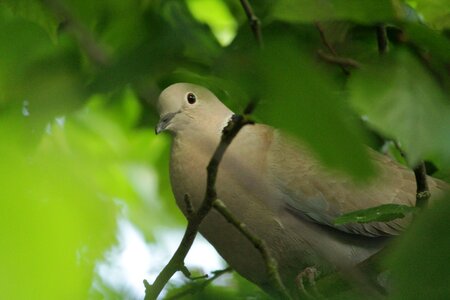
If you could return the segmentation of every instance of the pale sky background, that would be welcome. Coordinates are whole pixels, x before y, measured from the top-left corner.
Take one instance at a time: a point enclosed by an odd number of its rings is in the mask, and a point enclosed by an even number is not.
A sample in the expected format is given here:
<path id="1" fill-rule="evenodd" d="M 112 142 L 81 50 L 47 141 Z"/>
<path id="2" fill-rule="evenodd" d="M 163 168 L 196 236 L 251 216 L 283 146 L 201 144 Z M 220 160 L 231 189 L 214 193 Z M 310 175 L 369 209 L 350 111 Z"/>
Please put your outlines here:
<path id="1" fill-rule="evenodd" d="M 143 299 L 145 290 L 142 280 L 145 278 L 151 283 L 169 260 L 178 246 L 183 234 L 183 230 L 168 229 L 155 231 L 155 244 L 146 243 L 143 234 L 128 220 L 123 218 L 118 221 L 119 228 L 118 233 L 118 245 L 114 246 L 106 255 L 106 259 L 97 265 L 97 272 L 107 285 L 116 290 L 126 290 L 136 299 Z M 186 266 L 190 269 L 200 269 L 206 273 L 225 268 L 226 264 L 219 256 L 213 247 L 203 238 L 199 234 L 186 259 Z M 185 280 L 184 276 L 178 272 L 171 280 L 172 283 L 183 283 Z M 226 280 L 226 277 L 220 281 Z"/>

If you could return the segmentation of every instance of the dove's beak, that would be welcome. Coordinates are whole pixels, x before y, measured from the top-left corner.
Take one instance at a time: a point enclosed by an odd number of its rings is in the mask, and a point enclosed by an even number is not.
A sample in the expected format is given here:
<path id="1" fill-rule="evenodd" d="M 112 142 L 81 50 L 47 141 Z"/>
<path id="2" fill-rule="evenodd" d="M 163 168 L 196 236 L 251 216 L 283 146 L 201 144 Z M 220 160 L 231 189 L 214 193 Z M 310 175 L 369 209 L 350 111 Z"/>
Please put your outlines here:
<path id="1" fill-rule="evenodd" d="M 166 130 L 166 129 L 175 115 L 178 114 L 175 112 L 173 113 L 168 113 L 162 116 L 161 116 L 160 120 L 155 128 L 155 134 L 158 134 Z"/>

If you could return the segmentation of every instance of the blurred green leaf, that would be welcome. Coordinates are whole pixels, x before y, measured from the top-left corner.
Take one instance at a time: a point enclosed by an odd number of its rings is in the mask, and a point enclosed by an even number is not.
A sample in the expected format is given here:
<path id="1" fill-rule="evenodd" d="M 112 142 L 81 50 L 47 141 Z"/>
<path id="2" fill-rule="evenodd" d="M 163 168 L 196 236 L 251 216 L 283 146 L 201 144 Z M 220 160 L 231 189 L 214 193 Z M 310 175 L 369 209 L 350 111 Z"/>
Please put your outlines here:
<path id="1" fill-rule="evenodd" d="M 298 29 L 309 43 L 304 44 L 295 39 L 294 29 L 282 24 L 273 24 L 265 33 L 266 47 L 262 50 L 257 48 L 257 44 L 248 29 L 239 32 L 235 41 L 229 46 L 213 68 L 217 74 L 230 84 L 226 87 L 231 91 L 234 99 L 240 101 L 242 107 L 252 99 L 259 99 L 255 114 L 257 120 L 288 132 L 298 137 L 309 145 L 323 163 L 330 167 L 342 170 L 351 174 L 357 179 L 362 180 L 375 174 L 363 144 L 365 137 L 356 116 L 351 112 L 346 102 L 346 95 L 339 78 L 315 62 L 313 50 L 316 42 L 320 42 L 317 30 L 313 27 Z"/>
<path id="2" fill-rule="evenodd" d="M 265 83 L 260 86 L 260 94 L 262 99 L 257 111 L 259 116 L 271 124 L 298 136 L 312 148 L 326 165 L 348 172 L 356 178 L 363 180 L 374 173 L 363 144 L 362 132 L 358 126 L 356 120 L 346 105 L 344 92 L 334 78 L 312 62 L 309 54 L 299 47 L 295 41 L 285 37 L 283 40 L 278 38 L 271 40 L 261 56 L 259 76 L 264 76 Z"/>
<path id="3" fill-rule="evenodd" d="M 424 49 L 428 53 L 433 56 L 435 56 L 445 63 L 450 63 L 450 42 L 449 38 L 439 32 L 440 31 L 433 30 L 421 24 L 416 24 L 412 23 L 406 25 L 405 28 L 409 38 L 414 42 L 417 47 Z"/>
<path id="4" fill-rule="evenodd" d="M 147 12 L 146 32 L 142 36 L 140 42 L 119 53 L 112 64 L 98 73 L 95 79 L 90 85 L 90 90 L 102 92 L 120 87 L 130 83 L 152 82 L 160 76 L 169 73 L 182 66 L 196 67 L 206 69 L 221 51 L 220 45 L 207 27 L 200 24 L 193 18 L 184 2 L 169 0 L 161 4 L 159 15 L 151 11 Z"/>
<path id="5" fill-rule="evenodd" d="M 177 38 L 177 41 L 182 48 L 177 50 L 183 50 L 184 57 L 195 63 L 209 65 L 218 54 L 220 53 L 221 49 L 220 45 L 208 27 L 198 23 L 198 22 L 190 12 L 186 2 L 183 2 L 175 0 L 166 0 L 160 11 L 170 25 Z"/>
<path id="6" fill-rule="evenodd" d="M 24 74 L 31 64 L 42 59 L 50 56 L 57 48 L 52 44 L 47 34 L 37 25 L 17 17 L 8 15 L 3 6 L 0 6 L 0 11 L 4 16 L 0 20 L 0 50 L 3 58 L 0 62 L 0 80 L 1 94 L 0 103 L 4 103 L 16 100 L 13 96 L 21 91 L 11 87 L 15 84 L 23 83 L 24 79 Z M 20 87 L 22 88 L 27 85 L 24 84 Z"/>
<path id="7" fill-rule="evenodd" d="M 188 0 L 187 3 L 188 6 L 193 15 L 196 19 L 209 25 L 219 42 L 223 45 L 228 45 L 234 37 L 236 33 L 237 27 L 237 22 L 231 14 L 227 6 L 223 0 Z"/>
<path id="8" fill-rule="evenodd" d="M 404 205 L 390 204 L 385 204 L 380 206 L 352 212 L 343 215 L 335 219 L 334 222 L 335 225 L 342 225 L 350 223 L 388 222 L 400 218 L 404 218 L 406 214 L 408 214 L 416 211 L 417 208 L 409 206 Z"/>
<path id="9" fill-rule="evenodd" d="M 406 1 L 409 3 L 422 15 L 426 23 L 437 29 L 450 28 L 450 6 L 447 0 L 414 0 L 412 1 Z"/>
<path id="10" fill-rule="evenodd" d="M 19 143 L 6 143 L 15 135 L 27 136 L 27 132 L 17 131 L 24 117 L 20 114 L 1 119 L 0 134 L 2 145 L 0 149 L 0 162 L 3 171 L 0 175 L 0 230 L 2 237 L 0 244 L 0 258 L 2 266 L 0 273 L 0 294 L 7 299 L 86 299 L 92 284 L 95 265 L 115 241 L 116 229 L 116 218 L 119 212 L 125 213 L 119 203 L 126 208 L 126 215 L 143 228 L 146 237 L 151 238 L 155 228 L 173 219 L 168 213 L 170 205 L 157 203 L 158 196 L 157 183 L 151 164 L 156 164 L 167 145 L 155 137 L 151 128 L 135 131 L 131 124 L 137 122 L 136 100 L 130 90 L 123 93 L 121 98 L 112 106 L 107 97 L 96 96 L 91 99 L 86 107 L 68 116 L 58 118 L 48 124 L 45 134 L 40 134 L 38 146 L 28 149 Z M 123 108 L 117 109 L 121 102 Z"/>
<path id="11" fill-rule="evenodd" d="M 411 40 L 411 44 L 413 44 L 415 49 L 417 49 L 419 54 L 422 55 L 424 63 L 428 66 L 436 80 L 448 94 L 450 91 L 450 72 L 448 72 L 448 65 L 450 65 L 450 39 L 441 32 L 432 29 L 422 24 L 409 23 L 405 25 L 405 29 L 406 37 Z"/>
<path id="12" fill-rule="evenodd" d="M 49 35 L 53 42 L 57 43 L 57 31 L 59 24 L 59 20 L 53 15 L 43 6 L 41 1 L 35 0 L 5 0 L 1 3 L 7 6 L 11 9 L 13 13 L 24 18 L 41 26 Z"/>
<path id="13" fill-rule="evenodd" d="M 96 43 L 102 46 L 105 51 L 112 55 L 119 54 L 124 51 L 131 49 L 141 42 L 147 31 L 145 16 L 145 4 L 138 0 L 121 1 L 115 0 L 80 1 L 74 0 L 57 0 L 56 2 L 66 10 L 79 26 L 84 27 L 94 38 Z M 70 32 L 71 28 L 65 28 Z"/>
<path id="14" fill-rule="evenodd" d="M 450 159 L 450 142 L 448 128 L 450 128 L 450 107 L 446 96 L 428 71 L 407 51 L 399 51 L 388 57 L 381 59 L 355 73 L 349 82 L 351 104 L 362 114 L 366 116 L 369 124 L 387 136 L 397 139 L 408 155 L 409 162 L 412 166 L 420 159 L 436 155 L 448 163 Z"/>
<path id="15" fill-rule="evenodd" d="M 101 191 L 86 173 L 81 173 L 76 161 L 49 153 L 32 155 L 24 159 L 20 149 L 3 147 L 0 154 L 0 161 L 3 171 L 0 176 L 0 230 L 2 238 L 0 242 L 0 258 L 2 267 L 0 271 L 0 288 L 2 299 L 85 299 L 90 286 L 95 262 L 114 240 L 115 224 L 115 208 L 101 197 Z M 7 137 L 2 135 L 2 139 Z"/>
<path id="16" fill-rule="evenodd" d="M 341 0 L 333 1 L 327 0 L 323 1 L 307 0 L 281 0 L 276 2 L 273 8 L 273 18 L 276 19 L 291 22 L 308 22 L 323 21 L 340 20 L 345 21 L 349 20 L 365 24 L 390 21 L 402 18 L 404 13 L 401 2 L 396 0 L 368 0 L 364 1 L 352 0 Z"/>
<path id="17" fill-rule="evenodd" d="M 392 267 L 390 277 L 392 279 L 394 288 L 391 299 L 448 299 L 450 295 L 450 260 L 448 259 L 450 251 L 450 219 L 448 215 L 450 208 L 450 197 L 447 195 L 446 197 L 437 201 L 426 210 L 420 214 L 407 232 L 396 241 L 396 247 L 388 262 Z"/>

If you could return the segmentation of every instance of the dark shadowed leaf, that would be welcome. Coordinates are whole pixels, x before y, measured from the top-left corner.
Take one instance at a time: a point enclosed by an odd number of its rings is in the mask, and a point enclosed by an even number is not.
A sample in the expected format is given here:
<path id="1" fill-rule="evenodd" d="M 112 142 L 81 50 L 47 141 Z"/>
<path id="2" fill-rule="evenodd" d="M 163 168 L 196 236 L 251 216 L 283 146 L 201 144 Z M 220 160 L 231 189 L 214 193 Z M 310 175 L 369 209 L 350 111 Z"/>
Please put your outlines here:
<path id="1" fill-rule="evenodd" d="M 7 5 L 11 10 L 15 14 L 22 17 L 27 20 L 35 23 L 41 26 L 47 32 L 55 43 L 57 39 L 57 29 L 59 25 L 60 20 L 51 13 L 42 3 L 42 1 L 34 0 L 6 0 L 1 3 Z"/>
<path id="2" fill-rule="evenodd" d="M 450 198 L 448 194 L 447 197 L 436 202 L 427 210 L 420 214 L 407 232 L 399 239 L 398 244 L 388 262 L 391 267 L 391 276 L 395 290 L 393 288 L 392 299 L 450 299 L 450 261 L 449 257 L 450 249 L 450 220 L 449 216 L 450 208 Z"/>
<path id="3" fill-rule="evenodd" d="M 406 25 L 405 30 L 409 37 L 418 47 L 423 49 L 429 53 L 433 57 L 435 56 L 445 63 L 450 63 L 450 42 L 449 38 L 442 34 L 438 31 L 430 29 L 422 24 L 416 24 L 412 23 Z"/>
<path id="4" fill-rule="evenodd" d="M 368 0 L 364 1 L 352 0 L 339 0 L 335 1 L 327 0 L 323 1 L 309 0 L 282 0 L 275 3 L 273 11 L 273 18 L 290 22 L 306 22 L 338 20 L 350 20 L 362 23 L 371 23 L 383 21 L 391 21 L 396 19 L 402 17 L 404 13 L 400 1 L 394 0 Z"/>

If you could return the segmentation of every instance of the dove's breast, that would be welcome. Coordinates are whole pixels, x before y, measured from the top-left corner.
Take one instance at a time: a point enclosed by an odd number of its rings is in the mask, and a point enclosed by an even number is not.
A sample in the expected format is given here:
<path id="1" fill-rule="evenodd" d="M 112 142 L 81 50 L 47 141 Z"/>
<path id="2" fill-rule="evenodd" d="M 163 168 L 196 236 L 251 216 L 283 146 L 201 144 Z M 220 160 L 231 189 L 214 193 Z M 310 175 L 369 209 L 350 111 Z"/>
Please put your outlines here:
<path id="1" fill-rule="evenodd" d="M 263 175 L 264 163 L 264 158 L 247 146 L 242 148 L 244 140 L 255 146 L 259 147 L 263 141 L 257 136 L 246 137 L 246 128 L 244 128 L 234 140 L 221 161 L 216 182 L 216 189 L 219 199 L 223 201 L 233 214 L 237 218 L 246 224 L 250 229 L 261 237 L 270 241 L 275 253 L 279 253 L 283 250 L 280 241 L 285 239 L 281 223 L 276 217 L 275 212 L 264 203 L 264 197 L 269 192 Z M 196 135 L 194 139 L 192 133 L 189 140 L 178 136 L 173 140 L 170 167 L 170 174 L 172 187 L 178 206 L 186 214 L 184 195 L 188 194 L 195 208 L 199 207 L 204 197 L 206 185 L 206 168 L 220 140 L 213 135 Z M 223 258 L 236 270 L 250 280 L 262 285 L 267 279 L 264 263 L 260 257 L 259 252 L 230 224 L 213 209 L 201 225 L 200 232 L 216 249 Z M 274 235 L 277 240 L 272 240 Z"/>

